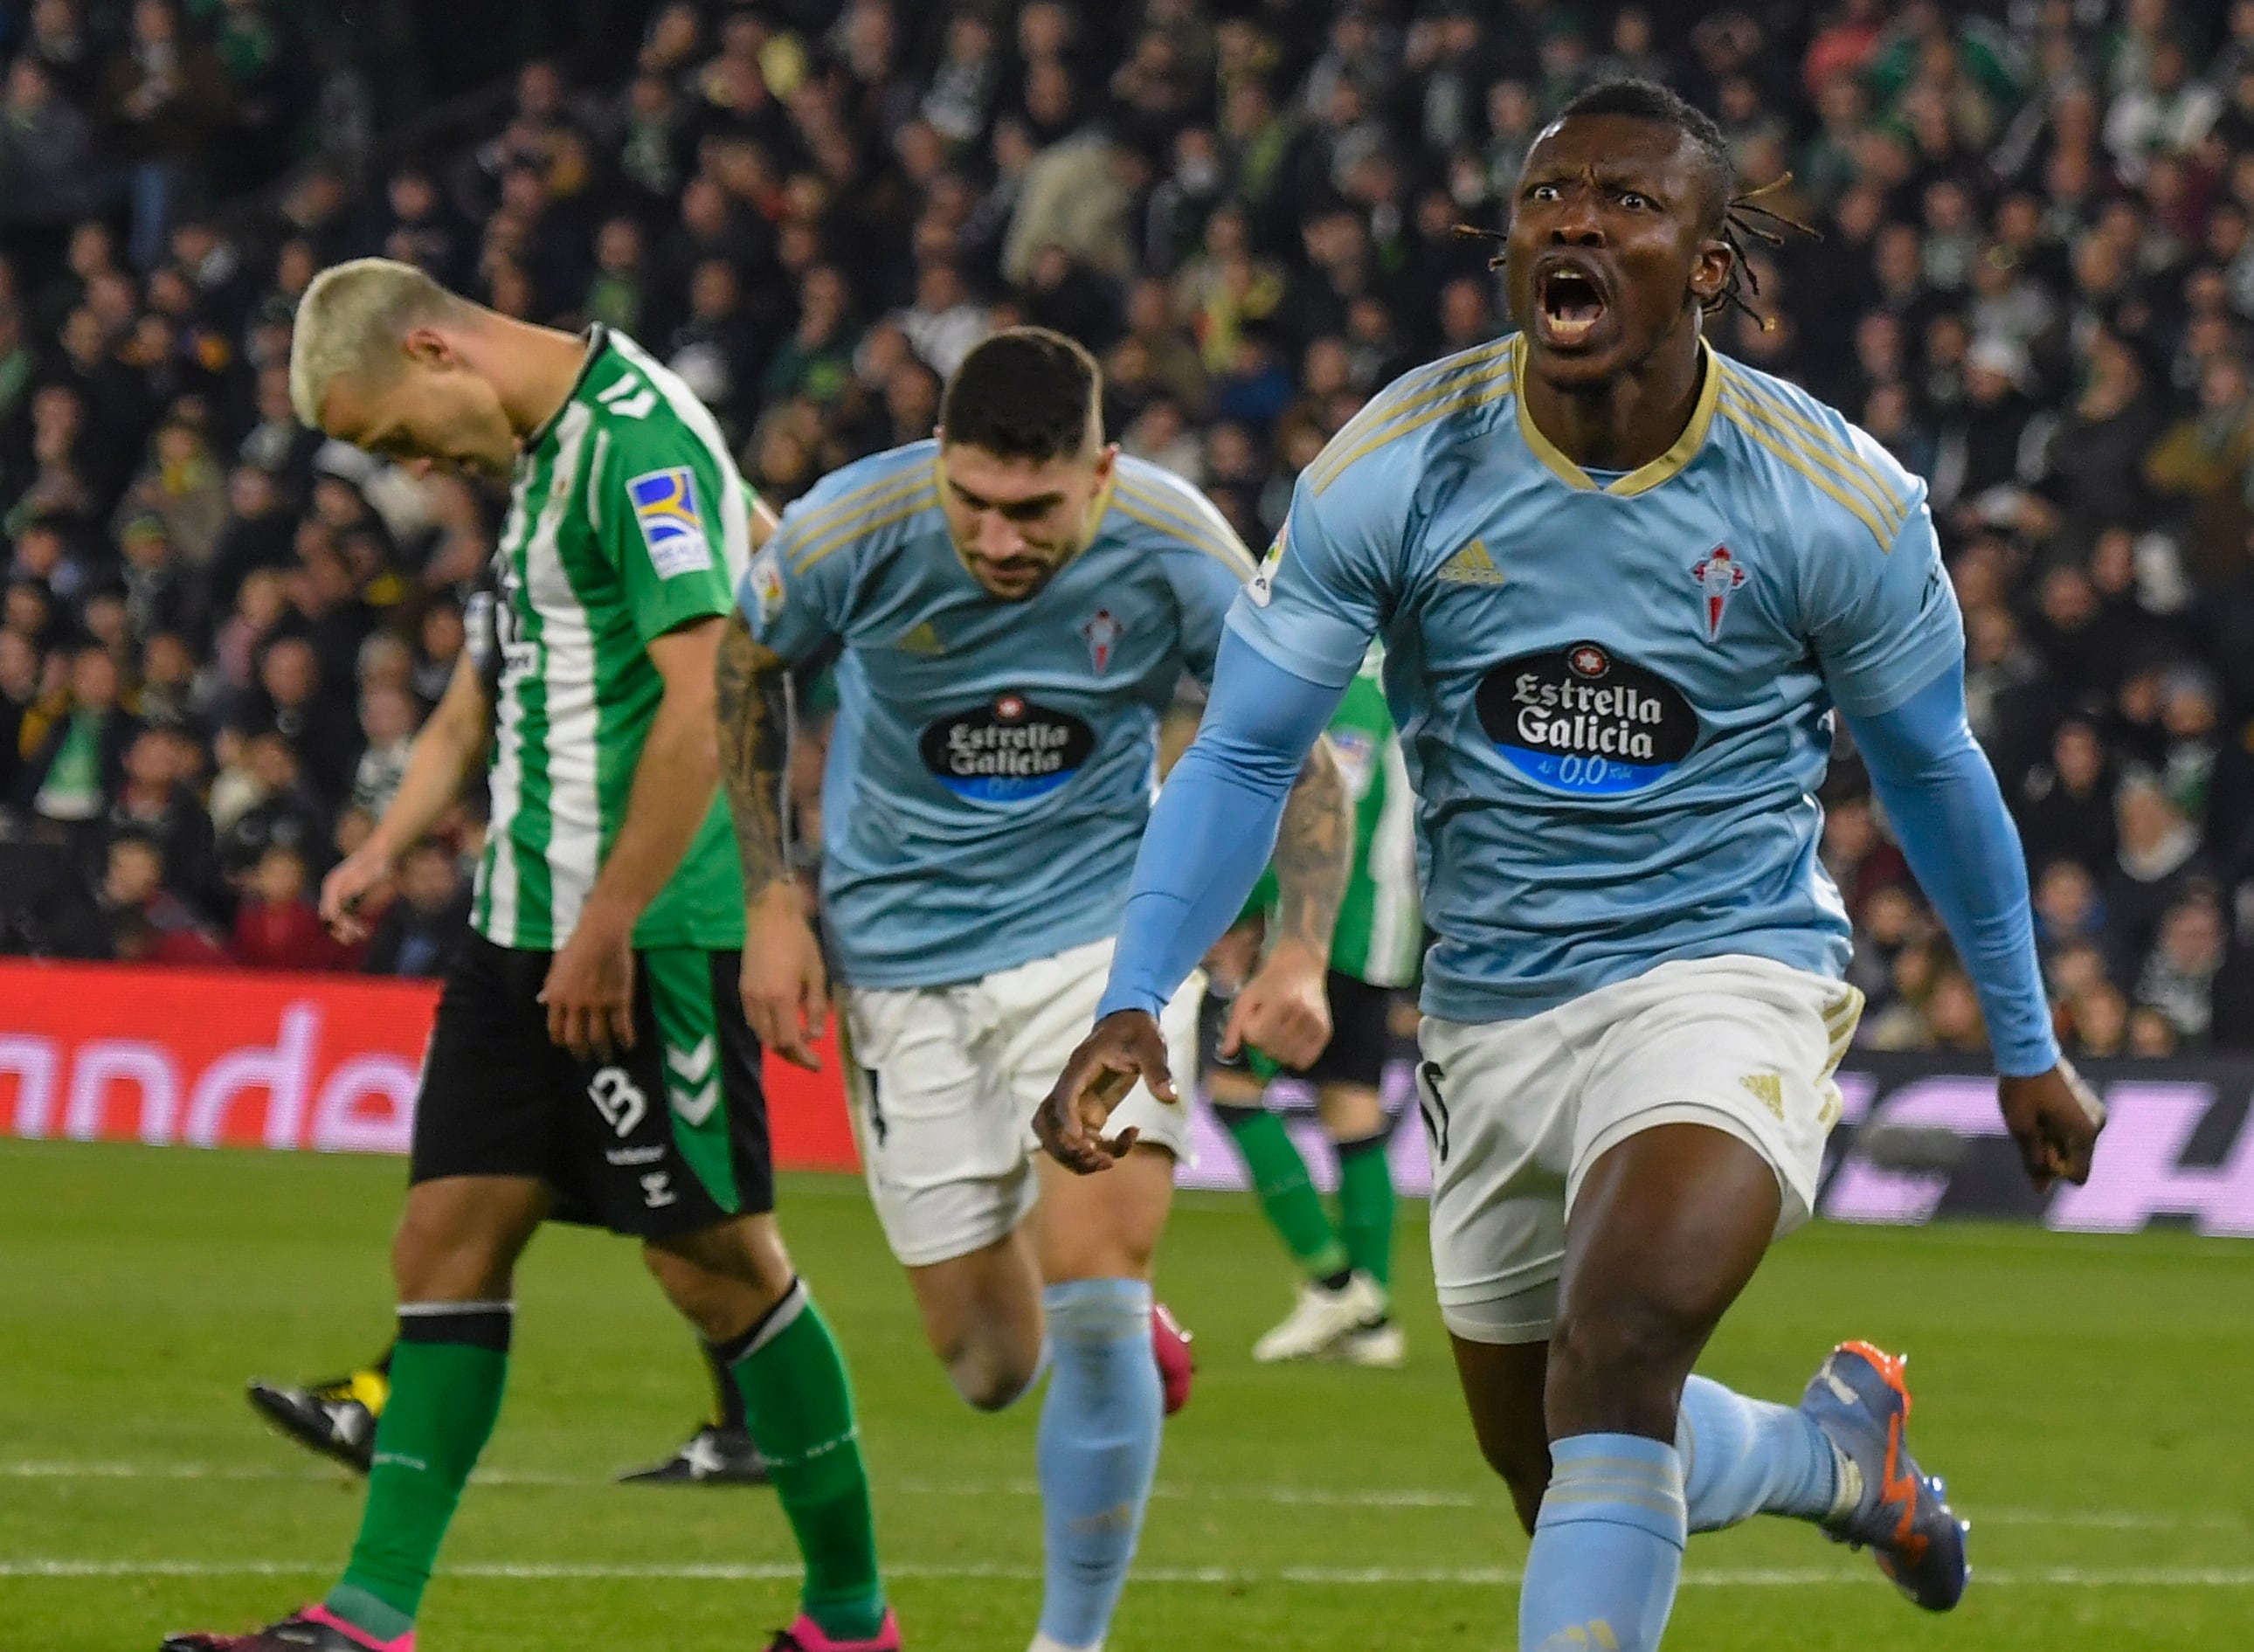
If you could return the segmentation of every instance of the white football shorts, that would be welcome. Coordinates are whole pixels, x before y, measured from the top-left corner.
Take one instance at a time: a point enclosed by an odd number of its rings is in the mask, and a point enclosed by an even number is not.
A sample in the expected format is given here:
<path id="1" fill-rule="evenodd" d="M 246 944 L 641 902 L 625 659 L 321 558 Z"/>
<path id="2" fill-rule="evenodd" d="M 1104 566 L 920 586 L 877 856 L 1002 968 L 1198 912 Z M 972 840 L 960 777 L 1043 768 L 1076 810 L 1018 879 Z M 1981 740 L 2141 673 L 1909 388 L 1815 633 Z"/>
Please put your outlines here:
<path id="1" fill-rule="evenodd" d="M 1757 957 L 1732 956 L 1666 963 L 1526 1019 L 1482 1023 L 1423 1022 L 1418 1091 L 1435 1168 L 1430 1231 L 1438 1293 L 1447 1328 L 1470 1341 L 1515 1343 L 1547 1340 L 1556 1318 L 1566 1219 L 1587 1171 L 1604 1152 L 1629 1136 L 1665 1124 L 1694 1123 L 1728 1132 L 1754 1149 L 1775 1172 L 1783 1198 L 1778 1235 L 1805 1222 L 1812 1208 L 1826 1138 L 1841 1113 L 1833 1073 L 1861 1016 L 1862 994 L 1848 984 Z"/>
<path id="2" fill-rule="evenodd" d="M 839 989 L 843 1059 L 849 1105 L 875 1208 L 895 1257 L 909 1267 L 929 1265 L 984 1249 L 1013 1231 L 1036 1202 L 1032 1114 L 1090 1028 L 1109 974 L 1114 943 L 1108 938 L 953 986 L 907 989 Z M 1186 1106 L 1161 1102 L 1139 1083 L 1112 1114 L 1108 1134 L 1135 1126 L 1141 1139 L 1188 1158 L 1190 1123 Z M 1185 1094 L 1195 1080 L 1197 1007 L 1204 987 L 1201 975 L 1192 976 L 1160 1017 L 1177 1085 Z"/>

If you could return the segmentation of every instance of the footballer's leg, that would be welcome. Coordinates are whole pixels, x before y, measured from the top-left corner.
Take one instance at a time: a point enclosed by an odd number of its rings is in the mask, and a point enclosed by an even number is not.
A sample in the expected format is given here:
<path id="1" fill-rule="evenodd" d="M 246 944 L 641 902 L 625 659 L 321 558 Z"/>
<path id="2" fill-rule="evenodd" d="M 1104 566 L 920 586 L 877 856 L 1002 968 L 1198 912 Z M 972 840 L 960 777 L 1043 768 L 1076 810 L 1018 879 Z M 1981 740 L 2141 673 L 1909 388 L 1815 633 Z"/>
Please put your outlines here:
<path id="1" fill-rule="evenodd" d="M 888 1652 L 900 1646 L 897 1624 L 888 1609 L 878 1567 L 873 1519 L 850 1382 L 841 1351 L 807 1287 L 791 1266 L 773 1214 L 760 1214 L 648 1241 L 645 1258 L 668 1298 L 705 1339 L 717 1365 L 727 1371 L 760 1437 L 768 1442 L 768 1467 L 807 1566 L 800 1618 L 778 1642 L 797 1652 L 831 1652 L 831 1648 Z"/>
<path id="2" fill-rule="evenodd" d="M 507 1370 L 514 1263 L 551 1205 L 549 1173 L 554 1161 L 553 1106 L 574 1075 L 550 1043 L 537 997 L 547 956 L 508 951 L 472 936 L 463 945 L 441 998 L 416 1108 L 409 1195 L 392 1253 L 400 1315 L 387 1402 L 377 1430 L 360 1531 L 344 1576 L 321 1603 L 250 1636 L 188 1634 L 166 1641 L 172 1652 L 343 1652 L 354 1648 L 406 1652 L 435 1558 L 458 1500 L 497 1417 Z"/>
<path id="3" fill-rule="evenodd" d="M 1252 1356 L 1262 1363 L 1322 1357 L 1337 1351 L 1354 1333 L 1382 1319 L 1383 1300 L 1370 1279 L 1358 1279 L 1349 1249 L 1313 1183 L 1308 1166 L 1281 1117 L 1266 1106 L 1266 1089 L 1278 1068 L 1257 1051 L 1242 1050 L 1224 1058 L 1218 1051 L 1231 1001 L 1208 990 L 1200 1007 L 1200 1043 L 1207 1097 L 1245 1167 L 1264 1216 L 1304 1276 L 1292 1311 L 1256 1341 Z"/>
<path id="4" fill-rule="evenodd" d="M 1317 1094 L 1320 1116 L 1334 1144 L 1339 1165 L 1339 1224 L 1355 1284 L 1374 1307 L 1340 1342 L 1336 1355 L 1352 1364 L 1395 1368 L 1406 1362 L 1405 1336 L 1389 1312 L 1396 1199 L 1388 1153 L 1394 1123 L 1383 1105 L 1372 1068 L 1382 1062 L 1382 1043 L 1374 1063 L 1358 1064 L 1348 1076 L 1322 1084 Z"/>
<path id="5" fill-rule="evenodd" d="M 879 1576 L 869 1489 L 846 1368 L 833 1334 L 785 1250 L 774 1212 L 774 1181 L 758 1045 L 744 1020 L 738 990 L 739 956 L 695 948 L 645 948 L 638 954 L 637 1049 L 592 1076 L 591 1089 L 618 1073 L 613 1092 L 645 1098 L 641 1108 L 576 1110 L 584 1142 L 574 1156 L 579 1186 L 606 1227 L 642 1237 L 645 1260 L 664 1292 L 704 1340 L 712 1364 L 728 1373 L 796 1537 L 806 1569 L 799 1618 L 775 1642 L 795 1652 L 890 1652 L 900 1643 Z"/>
<path id="6" fill-rule="evenodd" d="M 389 1402 L 378 1425 L 361 1524 L 345 1572 L 324 1600 L 263 1630 L 242 1636 L 194 1634 L 168 1637 L 165 1652 L 412 1652 L 415 1620 L 443 1538 L 464 1488 L 496 1419 L 505 1382 L 513 1318 L 512 1266 L 547 1209 L 547 1194 L 539 1181 L 520 1178 L 461 1176 L 422 1182 L 412 1187 L 393 1251 L 399 1296 L 399 1334 L 392 1361 Z"/>
<path id="7" fill-rule="evenodd" d="M 1108 1174 L 1082 1179 L 1046 1158 L 1041 1160 L 1042 1208 L 1037 1230 L 1052 1367 L 1038 1435 L 1037 1467 L 1044 1502 L 1046 1567 L 1043 1606 L 1033 1652 L 1101 1648 L 1131 1562 L 1156 1469 L 1166 1404 L 1159 1368 L 1152 1357 L 1152 1263 L 1171 1202 L 1175 1158 L 1169 1147 L 1138 1144 Z"/>

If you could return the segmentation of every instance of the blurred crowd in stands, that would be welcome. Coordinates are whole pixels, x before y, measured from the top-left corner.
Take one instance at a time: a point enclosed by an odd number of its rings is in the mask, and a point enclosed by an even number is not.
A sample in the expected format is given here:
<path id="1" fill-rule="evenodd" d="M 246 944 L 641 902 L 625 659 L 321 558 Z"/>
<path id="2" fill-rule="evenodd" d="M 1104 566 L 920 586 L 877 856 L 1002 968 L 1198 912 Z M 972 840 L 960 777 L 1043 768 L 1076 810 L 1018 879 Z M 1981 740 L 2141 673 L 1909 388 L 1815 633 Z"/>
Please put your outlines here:
<path id="1" fill-rule="evenodd" d="M 309 113 L 286 0 L 40 0 L 0 10 L 0 518 L 10 560 L 0 628 L 0 791 L 18 848 L 68 850 L 89 897 L 74 910 L 0 862 L 0 945 L 69 955 L 430 974 L 446 956 L 481 830 L 474 802 L 403 866 L 369 945 L 335 946 L 308 904 L 321 872 L 368 831 L 463 646 L 462 591 L 490 553 L 498 494 L 454 477 L 418 481 L 298 426 L 284 371 L 294 301 L 323 264 L 368 252 L 405 258 L 510 315 L 626 330 L 680 371 L 723 419 L 749 476 L 778 508 L 847 459 L 929 433 L 944 375 L 992 327 L 1028 320 L 1074 333 L 1104 361 L 1109 430 L 1126 449 L 1192 478 L 1255 545 L 1273 533 L 1297 473 L 1368 396 L 1404 368 L 1505 328 L 1487 248 L 1452 227 L 1501 222 L 1518 164 L 1550 114 L 1591 80 L 1629 73 L 1667 80 L 1719 120 L 1746 187 L 1785 178 L 1762 203 L 1822 232 L 1754 248 L 1761 317 L 1717 323 L 1720 347 L 1831 400 L 1925 479 L 1966 618 L 1972 715 L 2026 836 L 2043 957 L 2069 1050 L 2137 1057 L 2254 1045 L 2254 0 L 1862 0 L 1727 9 L 1529 0 L 785 0 L 641 7 L 639 52 L 605 76 L 526 62 L 507 106 L 470 142 L 386 151 L 360 172 L 290 149 Z M 1844 751 L 1828 788 L 1824 853 L 1856 920 L 1867 1044 L 1974 1053 L 1984 1039 L 1970 989 Z M 212 210 L 278 175 L 256 214 Z"/>

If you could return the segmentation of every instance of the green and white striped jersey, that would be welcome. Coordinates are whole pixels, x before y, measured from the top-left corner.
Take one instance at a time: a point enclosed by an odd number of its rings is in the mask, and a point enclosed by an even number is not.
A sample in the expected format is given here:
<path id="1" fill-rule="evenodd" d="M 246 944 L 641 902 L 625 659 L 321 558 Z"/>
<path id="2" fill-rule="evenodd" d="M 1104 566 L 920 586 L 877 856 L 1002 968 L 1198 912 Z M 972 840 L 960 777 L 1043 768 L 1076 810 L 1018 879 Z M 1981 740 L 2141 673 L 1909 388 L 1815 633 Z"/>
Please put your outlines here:
<path id="1" fill-rule="evenodd" d="M 475 888 L 472 924 L 495 945 L 529 950 L 559 949 L 568 940 L 626 812 L 643 743 L 662 696 L 662 681 L 647 650 L 650 641 L 686 622 L 728 614 L 750 553 L 748 497 L 716 421 L 681 380 L 624 335 L 596 326 L 579 379 L 560 411 L 525 444 L 514 470 L 510 508 L 495 555 L 495 628 L 500 662 L 489 779 L 493 816 Z M 724 805 L 718 796 L 675 875 L 645 911 L 634 934 L 636 947 L 739 948 L 745 930 L 740 875 Z"/>
<path id="2" fill-rule="evenodd" d="M 1329 968 L 1376 987 L 1396 988 L 1411 985 L 1419 975 L 1424 939 L 1414 825 L 1414 800 L 1400 745 L 1382 686 L 1382 648 L 1373 646 L 1325 731 L 1342 771 L 1354 814 L 1354 855 L 1334 933 Z M 1278 896 L 1273 867 L 1264 872 L 1245 911 L 1271 913 Z"/>

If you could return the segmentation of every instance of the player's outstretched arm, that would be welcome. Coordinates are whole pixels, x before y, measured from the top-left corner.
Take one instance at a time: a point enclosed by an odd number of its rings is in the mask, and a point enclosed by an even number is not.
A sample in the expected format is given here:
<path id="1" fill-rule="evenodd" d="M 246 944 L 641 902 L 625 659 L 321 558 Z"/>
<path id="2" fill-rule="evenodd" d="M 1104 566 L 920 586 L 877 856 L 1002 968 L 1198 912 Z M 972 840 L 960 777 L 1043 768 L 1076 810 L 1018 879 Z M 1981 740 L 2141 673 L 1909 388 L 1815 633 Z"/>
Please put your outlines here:
<path id="1" fill-rule="evenodd" d="M 1117 1157 L 1100 1135 L 1103 1123 L 1138 1076 L 1163 1100 L 1175 1099 L 1174 1085 L 1156 1019 L 1159 1009 L 1238 914 L 1274 849 L 1285 801 L 1345 689 L 1309 682 L 1275 664 L 1232 633 L 1221 643 L 1209 704 L 1198 737 L 1168 777 L 1143 839 L 1110 978 L 1095 1030 L 1081 1045 L 1035 1115 L 1035 1132 L 1052 1156 L 1078 1172 L 1102 1170 Z"/>
<path id="2" fill-rule="evenodd" d="M 1350 872 L 1354 838 L 1352 807 L 1341 770 L 1326 740 L 1317 739 L 1284 807 L 1272 860 L 1278 890 L 1278 920 L 1264 962 L 1234 1000 L 1221 1052 L 1230 1056 L 1244 1045 L 1253 1044 L 1288 1068 L 1311 1066 L 1328 1043 L 1332 1029 L 1326 985 L 1332 935 Z"/>
<path id="3" fill-rule="evenodd" d="M 352 943 L 365 937 L 366 927 L 355 914 L 360 901 L 393 870 L 400 856 L 427 835 L 457 800 L 468 774 L 484 753 L 489 732 L 490 704 L 477 668 L 466 650 L 443 697 L 412 742 L 408 765 L 395 796 L 363 846 L 329 872 L 320 889 L 320 915 L 340 939 Z"/>
<path id="4" fill-rule="evenodd" d="M 747 618 L 739 611 L 729 617 L 719 644 L 715 678 L 723 785 L 728 797 L 742 869 L 748 921 L 740 984 L 746 1017 L 765 1047 L 803 1068 L 819 1067 L 811 1046 L 824 1028 L 828 989 L 819 942 L 811 929 L 789 861 L 784 811 L 791 723 L 788 665 L 753 636 Z"/>
<path id="5" fill-rule="evenodd" d="M 2024 851 L 1991 767 L 1966 720 L 1961 667 L 1953 664 L 1891 711 L 1845 718 L 1913 872 L 1953 939 L 1980 998 L 2000 1078 L 1998 1101 L 2030 1177 L 2041 1187 L 2062 1177 L 2078 1184 L 2087 1180 L 2104 1110 L 2061 1055 L 2052 1026 L 2034 941 Z"/>

